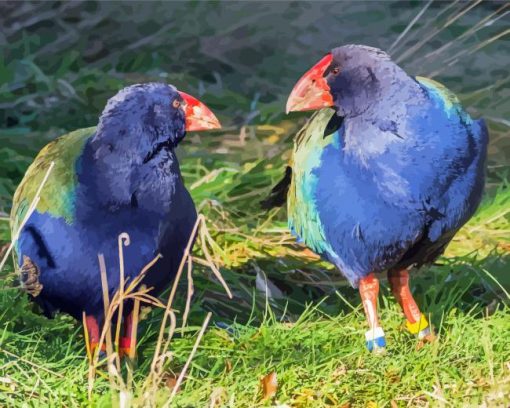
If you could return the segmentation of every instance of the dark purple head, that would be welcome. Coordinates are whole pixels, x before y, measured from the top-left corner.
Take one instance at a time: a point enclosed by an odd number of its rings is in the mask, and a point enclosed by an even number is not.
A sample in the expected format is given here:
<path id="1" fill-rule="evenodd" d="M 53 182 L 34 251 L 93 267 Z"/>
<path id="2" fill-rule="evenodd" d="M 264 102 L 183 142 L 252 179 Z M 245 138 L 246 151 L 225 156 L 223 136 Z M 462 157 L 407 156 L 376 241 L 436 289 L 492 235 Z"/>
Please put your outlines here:
<path id="1" fill-rule="evenodd" d="M 112 148 L 116 147 L 125 151 L 130 150 L 138 152 L 142 155 L 153 150 L 154 145 L 167 143 L 174 148 L 184 137 L 187 131 L 193 131 L 220 128 L 220 123 L 214 115 L 203 103 L 183 92 L 179 92 L 174 86 L 162 83 L 148 83 L 128 86 L 109 99 L 105 108 L 100 118 L 95 137 L 91 143 L 98 145 L 106 143 Z"/>
<path id="2" fill-rule="evenodd" d="M 308 71 L 304 74 L 294 87 L 287 101 L 287 113 L 291 111 L 300 111 L 315 110 L 327 107 L 335 107 L 339 114 L 343 116 L 353 116 L 361 113 L 377 100 L 383 88 L 393 84 L 398 77 L 405 74 L 397 65 L 392 62 L 388 54 L 376 48 L 360 45 L 346 45 L 334 49 L 324 57 Z"/>

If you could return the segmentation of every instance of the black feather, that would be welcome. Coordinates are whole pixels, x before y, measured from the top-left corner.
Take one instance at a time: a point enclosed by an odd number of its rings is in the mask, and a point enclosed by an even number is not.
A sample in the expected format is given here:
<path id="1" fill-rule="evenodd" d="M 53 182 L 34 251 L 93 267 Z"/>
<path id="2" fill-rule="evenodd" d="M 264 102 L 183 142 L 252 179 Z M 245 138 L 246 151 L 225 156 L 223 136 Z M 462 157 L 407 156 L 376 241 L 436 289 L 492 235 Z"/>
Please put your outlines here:
<path id="1" fill-rule="evenodd" d="M 292 178 L 292 168 L 288 165 L 285 170 L 285 174 L 283 178 L 273 187 L 268 197 L 264 200 L 260 202 L 261 208 L 268 210 L 275 207 L 281 207 L 286 203 L 287 195 Z"/>
<path id="2" fill-rule="evenodd" d="M 344 119 L 344 117 L 334 114 L 329 121 L 324 131 L 323 138 L 327 138 L 326 137 L 331 135 L 335 132 L 342 126 Z"/>

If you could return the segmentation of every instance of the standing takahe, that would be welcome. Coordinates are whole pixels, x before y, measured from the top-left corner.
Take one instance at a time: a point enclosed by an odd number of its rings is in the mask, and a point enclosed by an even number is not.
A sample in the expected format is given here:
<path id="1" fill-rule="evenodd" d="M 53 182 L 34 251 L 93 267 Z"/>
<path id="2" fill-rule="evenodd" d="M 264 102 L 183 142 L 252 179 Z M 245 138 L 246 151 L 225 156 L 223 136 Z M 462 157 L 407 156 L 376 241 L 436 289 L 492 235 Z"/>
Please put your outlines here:
<path id="1" fill-rule="evenodd" d="M 40 201 L 20 233 L 15 249 L 23 287 L 50 317 L 58 309 L 80 320 L 85 311 L 87 329 L 92 348 L 96 348 L 104 318 L 102 288 L 97 253 L 104 253 L 110 298 L 119 288 L 119 263 L 117 237 L 124 232 L 129 233 L 131 244 L 124 252 L 125 278 L 130 283 L 159 252 L 162 256 L 149 271 L 142 282 L 157 295 L 172 282 L 197 217 L 194 202 L 183 184 L 175 149 L 189 131 L 220 128 L 218 120 L 203 103 L 167 84 L 149 83 L 130 86 L 122 90 L 109 100 L 96 127 L 74 131 L 51 142 L 37 156 L 15 193 L 11 217 L 12 236 L 16 234 L 52 161 L 56 164 L 41 192 Z M 124 310 L 124 336 L 121 340 L 121 352 L 127 353 L 131 347 L 130 304 Z"/>
<path id="2" fill-rule="evenodd" d="M 383 350 L 386 344 L 384 332 L 379 323 L 377 313 L 379 282 L 376 274 L 387 270 L 391 289 L 403 309 L 408 330 L 422 339 L 431 340 L 433 335 L 426 318 L 420 311 L 410 292 L 408 269 L 431 263 L 442 253 L 455 234 L 473 214 L 480 202 L 484 185 L 484 171 L 489 133 L 483 120 L 473 120 L 462 107 L 457 97 L 442 85 L 430 79 L 410 76 L 394 63 L 386 53 L 378 49 L 359 45 L 348 45 L 333 49 L 298 81 L 287 101 L 287 111 L 318 110 L 295 138 L 293 156 L 285 177 L 273 190 L 270 196 L 263 204 L 267 208 L 287 202 L 289 227 L 293 233 L 311 249 L 336 266 L 354 287 L 358 287 L 370 329 L 366 334 L 366 343 L 369 350 Z"/>

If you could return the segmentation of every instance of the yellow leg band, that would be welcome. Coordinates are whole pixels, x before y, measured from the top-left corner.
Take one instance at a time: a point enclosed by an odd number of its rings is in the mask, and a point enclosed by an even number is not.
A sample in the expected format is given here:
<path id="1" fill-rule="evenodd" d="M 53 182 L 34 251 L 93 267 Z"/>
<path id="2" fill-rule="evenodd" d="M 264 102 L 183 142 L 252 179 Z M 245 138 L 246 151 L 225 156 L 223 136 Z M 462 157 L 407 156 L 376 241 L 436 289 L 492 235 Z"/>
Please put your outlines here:
<path id="1" fill-rule="evenodd" d="M 417 334 L 421 331 L 425 329 L 429 326 L 429 324 L 426 318 L 423 314 L 421 314 L 420 319 L 420 320 L 414 323 L 410 323 L 409 321 L 406 321 L 406 326 L 408 330 L 411 334 Z"/>

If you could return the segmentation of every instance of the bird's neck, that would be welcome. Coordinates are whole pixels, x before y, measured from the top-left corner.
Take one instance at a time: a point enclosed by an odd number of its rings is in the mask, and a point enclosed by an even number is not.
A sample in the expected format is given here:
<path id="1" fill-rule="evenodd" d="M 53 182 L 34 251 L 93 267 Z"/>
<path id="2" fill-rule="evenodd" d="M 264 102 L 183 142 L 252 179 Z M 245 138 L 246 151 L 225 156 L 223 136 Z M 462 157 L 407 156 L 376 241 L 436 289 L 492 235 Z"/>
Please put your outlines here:
<path id="1" fill-rule="evenodd" d="M 139 151 L 125 144 L 107 143 L 108 139 L 92 138 L 85 148 L 80 167 L 80 180 L 91 200 L 99 203 L 103 207 L 114 210 L 119 207 L 126 206 L 134 206 L 142 208 L 147 204 L 154 212 L 162 211 L 168 207 L 177 184 L 182 183 L 178 161 L 173 148 L 169 146 L 155 147 L 151 150 Z"/>
<path id="2" fill-rule="evenodd" d="M 417 143 L 415 136 L 409 129 L 410 111 L 417 109 L 427 103 L 426 97 L 418 84 L 410 78 L 408 82 L 402 83 L 397 87 L 386 88 L 385 93 L 371 104 L 363 111 L 356 115 L 345 116 L 344 125 L 344 151 L 364 164 L 370 163 L 372 159 L 389 154 L 395 149 L 401 149 L 403 145 L 413 145 Z"/>
<path id="3" fill-rule="evenodd" d="M 341 116 L 348 118 L 355 118 L 361 116 L 379 117 L 388 119 L 400 105 L 422 94 L 420 86 L 399 67 L 395 63 L 388 62 L 376 68 L 358 67 L 340 77 L 334 85 L 336 89 L 332 89 L 337 110 Z"/>

